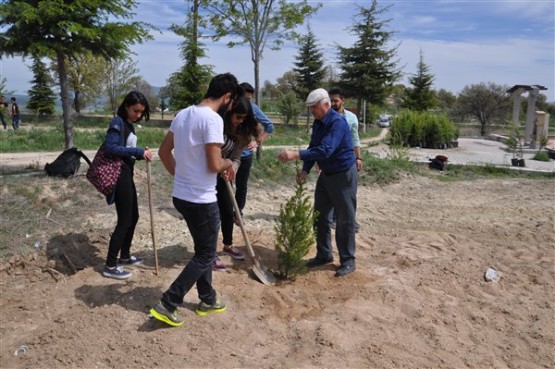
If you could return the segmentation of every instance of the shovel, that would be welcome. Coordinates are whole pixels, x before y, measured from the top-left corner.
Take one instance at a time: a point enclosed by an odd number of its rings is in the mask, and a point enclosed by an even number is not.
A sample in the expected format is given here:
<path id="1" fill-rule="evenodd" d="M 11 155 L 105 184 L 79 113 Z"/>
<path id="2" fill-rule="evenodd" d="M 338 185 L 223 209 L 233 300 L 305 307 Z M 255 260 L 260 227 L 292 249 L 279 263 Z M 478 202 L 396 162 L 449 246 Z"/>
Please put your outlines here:
<path id="1" fill-rule="evenodd" d="M 157 249 L 156 246 L 155 231 L 153 215 L 152 187 L 151 182 L 151 162 L 146 160 L 147 172 L 147 181 L 148 195 L 149 205 L 150 217 L 151 233 L 153 245 L 155 262 L 155 275 L 159 276 L 158 267 Z"/>
<path id="2" fill-rule="evenodd" d="M 263 266 L 259 258 L 255 256 L 255 254 L 252 246 L 247 235 L 241 213 L 235 198 L 235 195 L 230 182 L 226 180 L 226 184 L 229 196 L 234 208 L 235 214 L 239 223 L 242 233 L 244 239 L 247 247 L 248 253 L 250 257 L 253 264 L 252 269 L 257 278 L 265 285 L 271 285 L 275 284 L 276 280 L 274 276 L 267 268 Z"/>

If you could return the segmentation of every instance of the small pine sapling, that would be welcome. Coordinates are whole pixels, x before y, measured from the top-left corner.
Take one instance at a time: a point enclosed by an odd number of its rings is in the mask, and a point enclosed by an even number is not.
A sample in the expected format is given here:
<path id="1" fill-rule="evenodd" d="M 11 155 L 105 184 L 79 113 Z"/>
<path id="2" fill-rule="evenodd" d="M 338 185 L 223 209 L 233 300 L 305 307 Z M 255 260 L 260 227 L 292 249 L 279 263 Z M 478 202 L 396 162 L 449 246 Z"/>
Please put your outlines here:
<path id="1" fill-rule="evenodd" d="M 310 248 L 315 242 L 315 235 L 314 228 L 317 215 L 310 200 L 306 192 L 306 187 L 304 182 L 300 183 L 296 182 L 295 193 L 286 203 L 281 205 L 280 210 L 280 214 L 276 221 L 274 228 L 276 235 L 275 247 L 278 255 L 279 276 L 284 279 L 293 279 L 298 275 L 306 271 L 305 262 L 303 259 L 308 253 Z M 299 172 L 299 165 L 297 161 L 297 175 Z"/>

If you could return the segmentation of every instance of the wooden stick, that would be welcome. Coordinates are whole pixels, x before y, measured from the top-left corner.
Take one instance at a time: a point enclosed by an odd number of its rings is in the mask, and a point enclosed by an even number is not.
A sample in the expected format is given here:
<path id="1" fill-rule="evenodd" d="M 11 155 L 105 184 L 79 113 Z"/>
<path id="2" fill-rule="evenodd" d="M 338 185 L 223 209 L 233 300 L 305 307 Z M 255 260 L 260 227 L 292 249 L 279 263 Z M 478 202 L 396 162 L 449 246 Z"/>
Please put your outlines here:
<path id="1" fill-rule="evenodd" d="M 155 262 L 155 273 L 157 276 L 159 275 L 158 266 L 157 250 L 156 245 L 155 232 L 153 212 L 152 188 L 151 179 L 151 162 L 146 160 L 147 172 L 147 177 L 148 195 L 149 205 L 150 217 L 151 233 L 153 245 L 154 254 Z"/>

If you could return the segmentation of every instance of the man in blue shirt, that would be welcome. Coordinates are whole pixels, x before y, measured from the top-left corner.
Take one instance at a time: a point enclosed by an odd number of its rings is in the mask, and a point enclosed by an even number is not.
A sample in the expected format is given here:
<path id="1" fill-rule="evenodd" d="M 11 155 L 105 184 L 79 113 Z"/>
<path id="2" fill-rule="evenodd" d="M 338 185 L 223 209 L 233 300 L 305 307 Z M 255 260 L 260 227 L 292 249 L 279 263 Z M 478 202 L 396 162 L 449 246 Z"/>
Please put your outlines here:
<path id="1" fill-rule="evenodd" d="M 306 265 L 310 268 L 327 264 L 333 262 L 333 252 L 331 242 L 330 213 L 334 208 L 337 220 L 335 238 L 340 258 L 340 265 L 336 272 L 335 276 L 340 277 L 355 271 L 355 253 L 356 249 L 355 236 L 355 224 L 357 185 L 357 169 L 349 125 L 343 116 L 331 108 L 330 97 L 325 89 L 319 88 L 309 94 L 306 101 L 315 120 L 313 125 L 310 143 L 306 150 L 285 150 L 279 153 L 278 159 L 284 162 L 298 159 L 303 160 L 303 167 L 296 181 L 305 181 L 312 167 L 317 163 L 321 171 L 318 177 L 315 190 L 314 207 L 319 214 L 317 222 L 317 252 L 315 258 L 308 260 Z"/>

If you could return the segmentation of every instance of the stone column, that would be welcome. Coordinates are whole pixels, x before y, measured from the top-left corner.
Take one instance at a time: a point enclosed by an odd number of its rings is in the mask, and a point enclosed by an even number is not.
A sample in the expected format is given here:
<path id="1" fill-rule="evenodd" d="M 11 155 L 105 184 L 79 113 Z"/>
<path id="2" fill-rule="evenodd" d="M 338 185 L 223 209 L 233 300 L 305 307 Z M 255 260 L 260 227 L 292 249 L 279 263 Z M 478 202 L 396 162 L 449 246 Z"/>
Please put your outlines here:
<path id="1" fill-rule="evenodd" d="M 534 126 L 535 116 L 535 107 L 537 96 L 539 93 L 539 88 L 536 86 L 531 86 L 533 90 L 527 91 L 529 92 L 528 97 L 528 103 L 526 121 L 525 133 L 524 142 L 526 145 L 531 143 Z"/>
<path id="2" fill-rule="evenodd" d="M 535 141 L 538 142 L 542 136 L 548 137 L 548 123 L 549 115 L 542 111 L 536 111 L 536 118 L 535 122 L 536 126 L 536 132 Z"/>
<path id="3" fill-rule="evenodd" d="M 519 118 L 521 106 L 521 96 L 524 91 L 523 89 L 518 89 L 512 92 L 513 99 L 513 113 L 512 120 L 515 124 L 519 124 Z"/>

